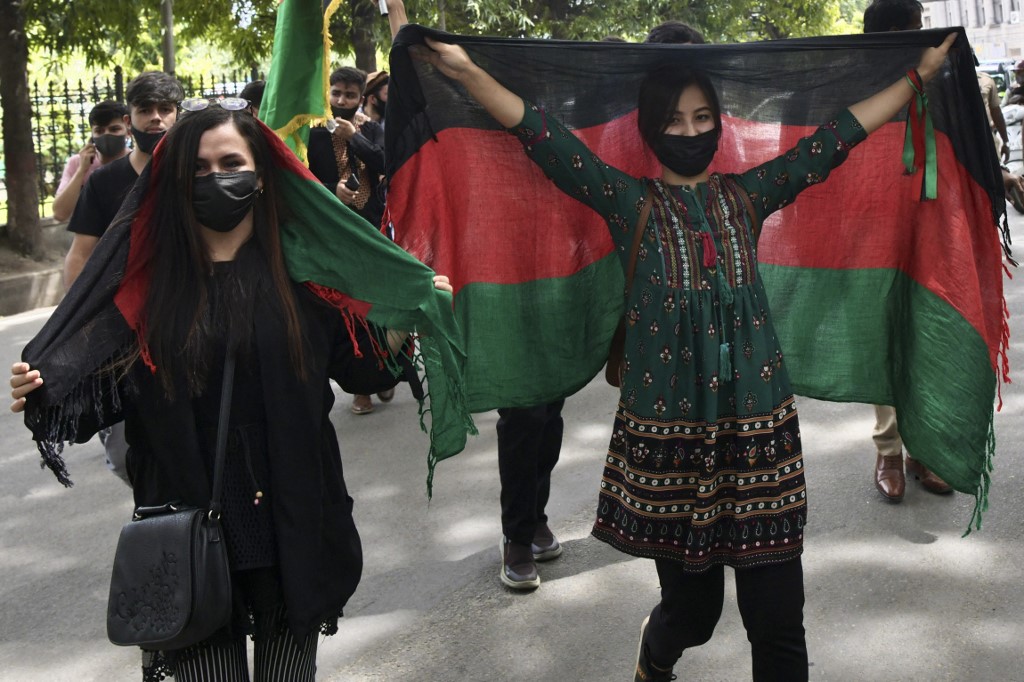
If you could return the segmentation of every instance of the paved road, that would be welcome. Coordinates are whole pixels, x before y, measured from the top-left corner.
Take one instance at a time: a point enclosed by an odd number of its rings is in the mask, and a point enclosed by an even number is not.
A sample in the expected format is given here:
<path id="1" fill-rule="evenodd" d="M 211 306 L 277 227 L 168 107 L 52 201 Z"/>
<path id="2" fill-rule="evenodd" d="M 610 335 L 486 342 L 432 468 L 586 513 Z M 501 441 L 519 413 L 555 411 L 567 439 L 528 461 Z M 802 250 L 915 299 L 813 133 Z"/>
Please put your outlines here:
<path id="1" fill-rule="evenodd" d="M 320 679 L 428 681 L 497 680 L 629 680 L 639 622 L 658 597 L 653 563 L 622 555 L 588 536 L 614 399 L 613 390 L 596 381 L 567 402 L 565 445 L 553 484 L 552 525 L 568 548 L 560 560 L 542 566 L 543 586 L 532 595 L 512 594 L 498 583 L 498 494 L 493 413 L 477 416 L 481 434 L 464 454 L 439 466 L 432 503 L 425 499 L 425 441 L 418 429 L 415 406 L 407 391 L 371 416 L 355 417 L 344 399 L 334 413 L 366 554 L 366 572 L 337 635 L 321 643 Z M 811 511 L 805 558 L 808 636 L 813 680 L 1024 680 L 1020 659 L 1024 637 L 1024 607 L 1021 485 L 1024 473 L 1019 447 L 1024 432 L 1024 394 L 1018 384 L 1004 387 L 1004 409 L 996 418 L 998 449 L 990 508 L 983 531 L 961 539 L 973 502 L 967 496 L 936 497 L 911 484 L 901 506 L 883 503 L 871 484 L 873 412 L 868 406 L 800 401 Z M 67 454 L 76 487 L 67 491 L 36 465 L 37 457 L 18 416 L 0 413 L 0 678 L 4 680 L 138 680 L 136 651 L 115 648 L 105 640 L 104 617 L 109 566 L 119 527 L 131 513 L 129 489 L 105 470 L 98 442 L 75 447 Z M 715 637 L 709 645 L 688 653 L 676 668 L 681 680 L 749 680 L 749 648 L 731 595 Z M 0 364 L 6 367 L 42 323 L 46 310 L 0 319 Z M 1015 333 L 1010 356 L 1015 368 L 1024 363 L 1024 285 L 1020 276 L 1006 288 Z M 1024 242 L 1024 218 L 1010 217 L 1019 244 Z"/>

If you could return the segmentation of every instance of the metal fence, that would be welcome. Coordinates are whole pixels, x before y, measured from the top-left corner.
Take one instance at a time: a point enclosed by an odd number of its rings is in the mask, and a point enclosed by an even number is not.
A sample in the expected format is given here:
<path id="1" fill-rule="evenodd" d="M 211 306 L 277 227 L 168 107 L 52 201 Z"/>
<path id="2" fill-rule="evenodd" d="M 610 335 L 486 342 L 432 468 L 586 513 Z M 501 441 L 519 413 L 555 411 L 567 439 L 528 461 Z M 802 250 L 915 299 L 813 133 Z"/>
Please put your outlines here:
<path id="1" fill-rule="evenodd" d="M 31 84 L 31 97 L 33 117 L 33 142 L 36 155 L 41 215 L 50 215 L 54 195 L 67 160 L 81 149 L 91 136 L 88 115 L 93 106 L 104 100 L 124 101 L 125 78 L 121 67 L 115 67 L 112 73 L 96 75 L 90 82 L 80 80 L 76 82 L 63 80 L 37 81 Z M 264 77 L 254 69 L 250 72 L 240 71 L 223 74 L 177 75 L 188 97 L 208 97 L 237 95 L 248 82 Z M 6 222 L 7 199 L 4 158 L 0 149 L 0 224 Z"/>

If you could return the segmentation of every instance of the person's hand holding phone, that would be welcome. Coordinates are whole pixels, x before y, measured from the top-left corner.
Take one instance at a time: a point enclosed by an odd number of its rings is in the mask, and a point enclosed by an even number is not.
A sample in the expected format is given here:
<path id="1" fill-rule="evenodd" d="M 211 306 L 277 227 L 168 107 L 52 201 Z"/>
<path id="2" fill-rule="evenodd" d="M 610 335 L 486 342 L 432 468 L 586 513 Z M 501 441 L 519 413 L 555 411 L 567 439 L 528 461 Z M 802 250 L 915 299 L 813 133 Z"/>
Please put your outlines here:
<path id="1" fill-rule="evenodd" d="M 91 165 L 96 157 L 97 151 L 95 144 L 90 140 L 79 152 L 80 162 L 77 172 L 84 177 L 87 170 Z"/>
<path id="2" fill-rule="evenodd" d="M 353 174 L 348 177 L 345 182 L 339 182 L 336 188 L 336 195 L 344 204 L 352 206 L 354 203 L 357 191 L 360 187 L 360 183 L 357 176 Z"/>

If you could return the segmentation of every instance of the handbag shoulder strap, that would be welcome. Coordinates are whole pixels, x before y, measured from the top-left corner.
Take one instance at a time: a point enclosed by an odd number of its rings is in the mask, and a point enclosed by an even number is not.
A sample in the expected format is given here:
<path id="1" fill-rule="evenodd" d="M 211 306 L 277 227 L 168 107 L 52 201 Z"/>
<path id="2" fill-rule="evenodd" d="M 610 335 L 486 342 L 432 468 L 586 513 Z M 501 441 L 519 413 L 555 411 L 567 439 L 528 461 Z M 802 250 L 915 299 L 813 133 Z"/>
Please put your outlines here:
<path id="1" fill-rule="evenodd" d="M 761 225 L 749 194 L 737 180 L 730 178 L 733 191 L 743 202 L 750 217 L 751 225 L 751 230 L 755 237 L 759 234 Z"/>
<path id="2" fill-rule="evenodd" d="M 213 515 L 219 516 L 221 510 L 220 501 L 223 482 L 223 472 L 226 455 L 226 443 L 228 434 L 230 407 L 231 406 L 236 359 L 234 350 L 229 348 L 225 360 L 218 423 L 212 494 L 210 505 L 210 510 Z"/>
<path id="3" fill-rule="evenodd" d="M 635 229 L 628 265 L 625 275 L 626 280 L 625 293 L 624 299 L 628 299 L 631 289 L 632 282 L 635 271 L 639 248 L 650 215 L 652 202 L 652 193 L 649 185 L 646 190 L 645 199 Z"/>

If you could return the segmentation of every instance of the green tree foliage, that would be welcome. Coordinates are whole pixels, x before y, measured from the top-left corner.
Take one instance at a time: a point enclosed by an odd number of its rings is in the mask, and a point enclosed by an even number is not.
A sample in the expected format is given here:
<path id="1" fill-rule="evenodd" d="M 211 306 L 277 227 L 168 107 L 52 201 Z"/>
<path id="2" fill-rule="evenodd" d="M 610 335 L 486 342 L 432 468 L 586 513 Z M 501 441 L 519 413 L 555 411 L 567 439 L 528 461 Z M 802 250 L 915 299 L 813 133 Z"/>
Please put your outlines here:
<path id="1" fill-rule="evenodd" d="M 641 40 L 650 28 L 665 20 L 679 20 L 699 29 L 710 42 L 729 42 L 809 36 L 833 33 L 840 16 L 840 4 L 857 0 L 511 0 L 467 0 L 461 3 L 443 2 L 444 25 L 451 32 L 520 37 L 584 40 L 597 40 L 610 34 L 630 40 Z M 439 0 L 407 0 L 407 8 L 410 19 L 422 24 L 438 25 L 442 22 Z"/>
<path id="2" fill-rule="evenodd" d="M 56 59 L 73 51 L 83 54 L 90 65 L 121 65 L 130 70 L 138 70 L 148 64 L 159 63 L 162 28 L 160 21 L 160 0 L 31 0 L 25 3 L 26 31 L 30 44 L 47 52 Z M 276 15 L 276 0 L 173 0 L 176 40 L 185 44 L 203 41 L 228 49 L 240 66 L 248 66 L 269 56 Z"/>
<path id="3" fill-rule="evenodd" d="M 669 19 L 681 20 L 701 30 L 710 42 L 731 42 L 819 35 L 860 29 L 859 19 L 868 0 L 406 0 L 409 19 L 420 24 L 445 27 L 450 32 L 515 37 L 597 40 L 609 34 L 640 41 L 652 26 Z M 120 64 L 132 71 L 160 61 L 160 0 L 26 0 L 26 29 L 30 44 L 44 47 L 56 56 L 79 50 L 91 64 Z M 265 62 L 270 57 L 278 0 L 174 0 L 175 29 L 179 43 L 207 42 L 230 51 L 239 67 Z M 345 0 L 332 17 L 331 33 L 337 53 L 354 53 L 365 68 L 374 68 L 371 45 L 388 45 L 388 23 L 380 18 L 376 0 Z"/>

